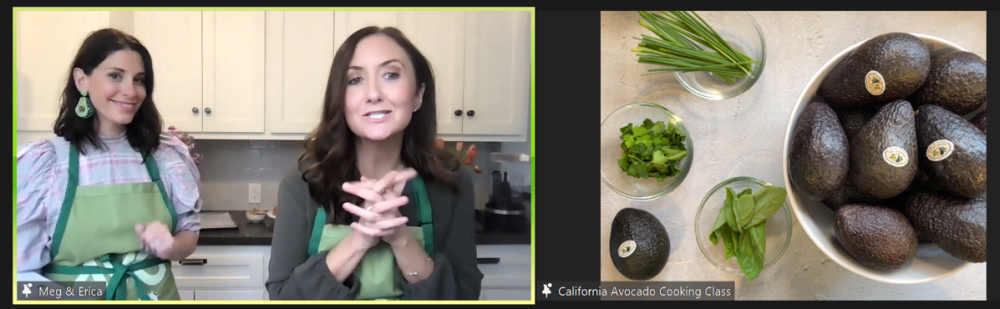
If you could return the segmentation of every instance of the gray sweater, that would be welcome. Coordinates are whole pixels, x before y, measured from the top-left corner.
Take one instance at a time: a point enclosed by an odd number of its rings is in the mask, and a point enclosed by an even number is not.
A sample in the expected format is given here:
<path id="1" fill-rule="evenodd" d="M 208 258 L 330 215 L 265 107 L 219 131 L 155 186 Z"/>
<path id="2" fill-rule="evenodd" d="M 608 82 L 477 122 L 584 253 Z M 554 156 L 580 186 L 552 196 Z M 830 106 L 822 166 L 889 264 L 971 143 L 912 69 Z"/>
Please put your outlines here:
<path id="1" fill-rule="evenodd" d="M 319 206 L 310 196 L 307 185 L 301 178 L 301 171 L 296 168 L 286 174 L 279 187 L 278 198 L 279 215 L 275 223 L 268 276 L 266 286 L 271 300 L 354 300 L 359 291 L 360 283 L 353 275 L 342 283 L 337 281 L 326 265 L 325 258 L 327 250 L 309 257 L 307 250 L 313 223 Z M 475 208 L 471 174 L 465 167 L 457 172 L 454 182 L 458 185 L 459 193 L 454 195 L 449 185 L 427 181 L 426 188 L 433 212 L 435 252 L 432 256 L 435 262 L 433 274 L 427 279 L 415 284 L 408 284 L 400 271 L 398 275 L 405 300 L 479 300 L 483 275 L 478 268 L 474 226 Z M 412 190 L 408 182 L 402 193 L 410 197 L 411 204 L 401 207 L 401 214 L 410 218 L 408 225 L 419 226 Z"/>

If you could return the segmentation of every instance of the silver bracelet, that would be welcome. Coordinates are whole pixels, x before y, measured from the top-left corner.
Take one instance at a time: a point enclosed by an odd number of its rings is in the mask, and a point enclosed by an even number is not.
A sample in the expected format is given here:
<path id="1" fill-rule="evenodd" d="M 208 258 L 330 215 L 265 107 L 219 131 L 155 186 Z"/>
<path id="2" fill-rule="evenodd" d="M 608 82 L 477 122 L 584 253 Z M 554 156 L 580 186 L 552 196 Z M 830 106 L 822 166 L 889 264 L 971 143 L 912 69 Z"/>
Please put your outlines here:
<path id="1" fill-rule="evenodd" d="M 406 276 L 415 277 L 419 275 L 419 273 L 415 271 L 414 272 L 410 272 L 405 274 Z M 428 258 L 427 260 L 427 264 L 430 266 L 431 266 L 435 263 L 434 262 L 432 258 Z"/>

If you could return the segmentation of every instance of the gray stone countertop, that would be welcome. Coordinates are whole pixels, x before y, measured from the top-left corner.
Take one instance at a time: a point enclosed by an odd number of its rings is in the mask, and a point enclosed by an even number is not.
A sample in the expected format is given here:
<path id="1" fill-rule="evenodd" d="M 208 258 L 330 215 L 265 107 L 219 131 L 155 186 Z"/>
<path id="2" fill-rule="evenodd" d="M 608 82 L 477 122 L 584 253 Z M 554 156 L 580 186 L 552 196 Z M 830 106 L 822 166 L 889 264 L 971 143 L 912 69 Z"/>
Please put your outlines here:
<path id="1" fill-rule="evenodd" d="M 628 281 L 613 267 L 608 254 L 608 238 L 613 217 L 623 207 L 633 207 L 649 211 L 659 218 L 671 236 L 671 254 L 667 268 L 652 281 L 736 281 L 736 300 L 986 300 L 986 264 L 974 264 L 949 277 L 929 283 L 913 285 L 895 285 L 882 283 L 859 276 L 829 260 L 810 239 L 793 216 L 793 236 L 784 256 L 773 266 L 764 270 L 756 280 L 749 282 L 743 277 L 724 272 L 706 260 L 695 241 L 694 224 L 697 209 L 703 197 L 713 186 L 726 179 L 741 176 L 750 176 L 784 187 L 781 156 L 787 123 L 795 102 L 808 81 L 826 62 L 847 47 L 880 34 L 899 31 L 935 36 L 952 42 L 986 59 L 986 12 L 749 12 L 763 30 L 767 46 L 766 66 L 762 77 L 753 88 L 739 96 L 725 101 L 709 101 L 698 97 L 685 90 L 671 74 L 641 76 L 648 67 L 637 63 L 632 50 L 638 41 L 632 38 L 650 32 L 638 24 L 639 16 L 635 11 L 601 13 L 601 116 L 602 120 L 615 109 L 633 102 L 651 102 L 660 104 L 681 116 L 694 141 L 696 150 L 691 172 L 674 192 L 653 201 L 634 202 L 618 195 L 602 183 L 601 256 L 602 281 Z"/>

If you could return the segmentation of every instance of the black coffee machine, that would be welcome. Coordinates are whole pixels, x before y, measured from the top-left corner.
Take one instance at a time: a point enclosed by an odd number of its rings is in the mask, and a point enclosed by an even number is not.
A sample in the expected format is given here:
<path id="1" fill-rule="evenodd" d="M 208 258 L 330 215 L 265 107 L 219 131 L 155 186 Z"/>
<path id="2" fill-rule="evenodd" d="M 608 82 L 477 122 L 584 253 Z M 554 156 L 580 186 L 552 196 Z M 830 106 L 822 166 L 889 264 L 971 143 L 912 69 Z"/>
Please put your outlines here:
<path id="1" fill-rule="evenodd" d="M 507 173 L 502 173 L 499 171 L 492 172 L 492 191 L 489 200 L 484 211 L 484 225 L 487 232 L 512 233 L 524 233 L 528 231 L 529 224 L 528 223 L 526 209 L 520 198 L 512 196 L 511 186 L 507 178 Z"/>

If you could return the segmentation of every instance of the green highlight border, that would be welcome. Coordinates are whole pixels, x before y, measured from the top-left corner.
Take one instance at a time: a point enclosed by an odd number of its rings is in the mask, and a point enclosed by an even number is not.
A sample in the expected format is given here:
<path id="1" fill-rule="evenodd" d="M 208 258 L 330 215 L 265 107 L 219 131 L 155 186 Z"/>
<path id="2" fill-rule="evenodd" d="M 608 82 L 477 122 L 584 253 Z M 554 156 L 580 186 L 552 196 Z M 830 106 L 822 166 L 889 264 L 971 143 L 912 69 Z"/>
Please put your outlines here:
<path id="1" fill-rule="evenodd" d="M 531 65 L 530 78 L 530 123 L 529 134 L 530 138 L 531 202 L 531 240 L 530 273 L 531 297 L 529 301 L 413 301 L 391 302 L 367 301 L 187 301 L 169 302 L 173 304 L 535 304 L 536 285 L 535 270 L 535 186 L 535 96 L 535 7 L 490 7 L 486 8 L 474 7 L 399 7 L 395 8 L 377 7 L 352 7 L 348 8 L 326 7 L 294 7 L 290 8 L 274 7 L 187 7 L 183 8 L 167 7 L 13 7 L 13 71 L 14 147 L 14 204 L 17 205 L 17 121 L 18 117 L 17 106 L 17 23 L 17 12 L 22 11 L 530 11 L 530 61 Z M 14 273 L 13 284 L 15 288 L 14 303 L 49 304 L 81 304 L 96 303 L 92 301 L 36 301 L 26 302 L 17 300 L 17 207 L 13 207 L 13 241 L 14 245 L 13 254 Z M 103 303 L 107 304 L 139 304 L 144 303 L 139 301 L 117 301 Z"/>

